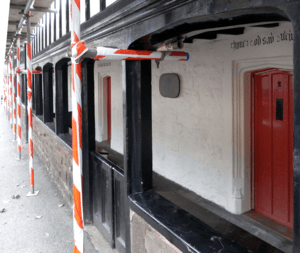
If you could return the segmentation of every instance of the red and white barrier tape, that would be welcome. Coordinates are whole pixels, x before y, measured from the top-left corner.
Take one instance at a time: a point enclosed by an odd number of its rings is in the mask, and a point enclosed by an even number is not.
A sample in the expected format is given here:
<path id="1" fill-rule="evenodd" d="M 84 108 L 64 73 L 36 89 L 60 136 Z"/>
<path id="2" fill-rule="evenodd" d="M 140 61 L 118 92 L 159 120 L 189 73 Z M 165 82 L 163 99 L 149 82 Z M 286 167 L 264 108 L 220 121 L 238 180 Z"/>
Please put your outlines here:
<path id="1" fill-rule="evenodd" d="M 13 111 L 13 130 L 15 137 L 15 141 L 16 139 L 16 102 L 15 95 L 16 93 L 15 88 L 15 68 L 12 68 L 12 95 Z M 14 55 L 12 58 L 13 62 L 14 60 Z"/>
<path id="2" fill-rule="evenodd" d="M 6 68 L 7 66 L 6 83 L 6 112 L 8 115 L 9 111 L 8 101 L 9 97 L 9 74 L 8 76 L 9 72 L 9 62 L 7 62 Z"/>
<path id="3" fill-rule="evenodd" d="M 32 74 L 41 74 L 42 72 L 42 70 L 32 70 Z M 20 70 L 17 71 L 21 74 L 27 74 L 27 69 L 23 70 L 18 69 Z M 17 75 L 17 72 L 16 73 Z"/>
<path id="4" fill-rule="evenodd" d="M 82 58 L 92 58 L 96 60 L 153 60 L 160 61 L 164 60 L 181 61 L 189 61 L 189 54 L 185 52 L 179 51 L 172 51 L 164 52 L 158 51 L 136 50 L 121 49 L 117 49 L 102 47 L 97 47 L 94 49 L 88 49 L 85 45 L 85 41 L 79 41 L 72 47 L 70 56 L 74 57 L 77 62 L 80 62 Z"/>
<path id="5" fill-rule="evenodd" d="M 34 179 L 33 158 L 33 136 L 32 115 L 32 75 L 31 48 L 31 44 L 28 40 L 26 47 L 27 45 L 27 51 L 26 49 L 27 54 L 26 58 L 27 62 L 27 76 L 28 106 L 28 127 L 29 143 L 28 147 L 29 157 L 29 164 L 30 180 L 31 194 L 34 194 Z"/>
<path id="6" fill-rule="evenodd" d="M 6 84 L 7 86 L 6 81 L 7 77 L 6 76 L 6 60 L 4 63 L 4 72 L 3 70 L 4 75 L 3 80 L 4 84 L 3 85 L 4 101 L 3 100 L 4 111 L 5 111 L 7 110 L 6 105 Z"/>
<path id="7" fill-rule="evenodd" d="M 83 236 L 83 219 L 82 196 L 82 114 L 81 91 L 81 64 L 76 62 L 74 57 L 72 57 L 72 137 L 73 159 L 73 195 L 74 205 L 73 212 L 74 220 L 73 218 L 74 236 L 74 252 L 84 253 Z M 70 13 L 72 23 L 71 30 L 71 46 L 74 47 L 80 40 L 80 0 L 71 0 L 71 4 Z"/>
<path id="8" fill-rule="evenodd" d="M 21 140 L 21 94 L 20 75 L 19 71 L 20 69 L 20 37 L 18 37 L 17 40 L 17 72 L 16 70 L 17 76 L 17 126 L 18 144 L 18 156 L 20 160 L 21 158 L 21 145 L 22 147 Z"/>

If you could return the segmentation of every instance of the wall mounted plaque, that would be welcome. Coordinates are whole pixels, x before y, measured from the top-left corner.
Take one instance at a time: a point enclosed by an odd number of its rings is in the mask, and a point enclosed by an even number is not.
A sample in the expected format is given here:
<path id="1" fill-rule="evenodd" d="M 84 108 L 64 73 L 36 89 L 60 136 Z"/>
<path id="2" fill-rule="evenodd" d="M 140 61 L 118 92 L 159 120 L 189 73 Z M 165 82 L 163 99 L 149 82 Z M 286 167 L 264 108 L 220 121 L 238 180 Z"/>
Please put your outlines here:
<path id="1" fill-rule="evenodd" d="M 180 92 L 180 79 L 178 75 L 176 74 L 171 73 L 167 73 L 160 76 L 159 85 L 160 94 L 164 97 L 172 98 L 176 98 L 179 96 Z"/>

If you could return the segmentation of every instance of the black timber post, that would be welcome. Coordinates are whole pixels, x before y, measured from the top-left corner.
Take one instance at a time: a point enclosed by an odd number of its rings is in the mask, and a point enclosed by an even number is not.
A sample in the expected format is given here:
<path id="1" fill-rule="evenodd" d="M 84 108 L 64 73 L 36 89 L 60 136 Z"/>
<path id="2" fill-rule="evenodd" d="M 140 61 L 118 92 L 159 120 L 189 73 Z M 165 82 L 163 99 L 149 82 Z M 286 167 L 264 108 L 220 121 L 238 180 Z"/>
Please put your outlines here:
<path id="1" fill-rule="evenodd" d="M 36 115 L 42 115 L 43 113 L 43 107 L 42 102 L 43 104 L 42 93 L 42 74 L 35 74 L 35 97 L 36 111 Z"/>
<path id="2" fill-rule="evenodd" d="M 86 21 L 90 19 L 90 0 L 85 0 L 85 13 Z"/>
<path id="3" fill-rule="evenodd" d="M 37 36 L 36 34 L 37 40 L 37 53 L 40 52 L 40 27 L 37 27 Z"/>
<path id="4" fill-rule="evenodd" d="M 95 151 L 95 127 L 94 104 L 94 60 L 86 59 L 82 63 L 82 145 L 83 167 L 83 200 L 84 222 L 93 223 L 93 185 L 92 178 L 93 180 L 92 167 L 92 160 L 90 160 L 90 151 Z"/>
<path id="5" fill-rule="evenodd" d="M 44 48 L 44 37 L 45 39 L 44 35 L 45 25 L 45 20 L 43 16 L 42 20 L 43 24 L 43 27 L 41 27 L 41 33 L 42 31 L 41 40 L 42 40 L 41 43 L 41 52 Z"/>
<path id="6" fill-rule="evenodd" d="M 24 97 L 25 113 L 25 129 L 26 127 L 25 134 L 26 132 L 25 137 L 26 143 L 28 143 L 28 114 L 27 109 L 28 111 L 27 96 L 27 75 L 23 74 L 25 75 L 21 75 L 23 76 L 23 91 Z"/>
<path id="7" fill-rule="evenodd" d="M 300 3 L 293 3 L 289 4 L 287 9 L 285 9 L 289 17 L 292 22 L 294 31 L 293 38 L 293 70 L 294 74 L 293 89 L 293 112 L 294 134 L 293 164 L 293 253 L 297 253 L 300 252 L 300 60 L 300 20 L 299 16 L 300 8 Z"/>
<path id="8" fill-rule="evenodd" d="M 54 14 L 50 13 L 49 16 L 49 22 L 48 20 L 49 24 L 49 44 L 47 45 L 51 45 L 52 41 L 52 15 Z"/>
<path id="9" fill-rule="evenodd" d="M 50 63 L 49 63 L 45 65 L 43 69 L 43 102 L 43 119 L 44 123 L 51 122 L 53 121 L 53 75 L 52 73 L 53 69 L 53 65 Z"/>
<path id="10" fill-rule="evenodd" d="M 44 21 L 45 35 L 44 34 L 45 40 L 45 49 L 48 45 L 48 19 L 47 14 L 49 13 L 45 13 L 44 16 Z"/>
<path id="11" fill-rule="evenodd" d="M 57 25 L 56 22 L 57 24 L 56 18 L 57 20 L 57 15 L 58 14 L 54 13 L 54 28 L 53 26 L 54 32 L 53 31 L 54 37 L 54 42 L 55 42 L 57 38 L 56 37 L 56 28 L 57 30 L 56 25 Z M 58 8 L 57 7 L 57 0 L 55 0 L 54 3 L 54 9 Z"/>
<path id="12" fill-rule="evenodd" d="M 36 107 L 36 99 L 35 92 L 36 94 L 36 90 L 35 86 L 36 88 L 35 81 L 36 83 L 35 75 L 32 75 L 32 109 L 33 113 L 37 114 L 35 113 Z"/>
<path id="13" fill-rule="evenodd" d="M 59 29 L 58 27 L 59 31 L 59 38 L 63 37 L 62 36 L 62 0 L 59 0 Z"/>
<path id="14" fill-rule="evenodd" d="M 106 8 L 106 0 L 100 0 L 100 12 L 105 10 Z"/>
<path id="15" fill-rule="evenodd" d="M 123 62 L 122 74 L 123 76 L 123 109 L 124 131 L 124 163 L 125 187 L 124 191 L 126 192 L 125 197 L 126 246 L 126 251 L 130 253 L 130 222 L 129 215 L 130 209 L 128 196 L 135 193 L 145 191 L 152 188 L 152 114 L 151 91 L 151 61 L 145 61 L 127 61 Z"/>
<path id="16" fill-rule="evenodd" d="M 66 32 L 67 34 L 70 30 L 69 17 L 69 0 L 67 0 L 66 3 Z"/>
<path id="17" fill-rule="evenodd" d="M 67 62 L 63 62 L 58 65 L 56 65 L 55 69 L 56 77 L 55 75 L 56 81 L 56 98 L 55 109 L 56 115 L 55 130 L 56 134 L 59 134 L 68 133 L 68 117 L 69 119 L 68 112 L 68 84 L 67 86 L 68 80 L 68 66 Z"/>

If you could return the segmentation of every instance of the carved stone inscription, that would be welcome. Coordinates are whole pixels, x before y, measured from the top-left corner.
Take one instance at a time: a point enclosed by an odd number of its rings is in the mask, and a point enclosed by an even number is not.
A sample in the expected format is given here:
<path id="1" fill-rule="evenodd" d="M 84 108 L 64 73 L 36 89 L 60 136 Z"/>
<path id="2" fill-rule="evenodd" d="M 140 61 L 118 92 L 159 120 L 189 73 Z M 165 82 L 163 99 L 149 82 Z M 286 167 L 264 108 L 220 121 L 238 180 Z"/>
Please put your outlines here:
<path id="1" fill-rule="evenodd" d="M 247 47 L 260 46 L 267 45 L 284 41 L 293 41 L 293 34 L 290 29 L 287 33 L 287 31 L 285 31 L 277 35 L 273 35 L 273 33 L 269 33 L 271 34 L 267 36 L 258 36 L 252 39 L 236 41 L 235 40 L 229 45 L 231 45 L 231 49 L 236 50 Z"/>

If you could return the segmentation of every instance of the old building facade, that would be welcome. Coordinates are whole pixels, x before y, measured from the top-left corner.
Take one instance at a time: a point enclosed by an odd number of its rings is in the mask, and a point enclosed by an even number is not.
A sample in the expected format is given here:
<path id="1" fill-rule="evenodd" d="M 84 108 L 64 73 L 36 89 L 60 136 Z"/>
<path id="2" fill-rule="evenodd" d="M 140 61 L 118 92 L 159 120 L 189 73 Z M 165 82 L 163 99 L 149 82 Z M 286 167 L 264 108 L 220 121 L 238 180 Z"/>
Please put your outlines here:
<path id="1" fill-rule="evenodd" d="M 84 223 L 96 227 L 106 241 L 120 252 L 295 252 L 300 252 L 299 143 L 298 131 L 300 124 L 299 96 L 300 78 L 299 22 L 300 1 L 259 1 L 195 0 L 183 1 L 129 0 L 107 1 L 81 0 L 81 38 L 88 48 L 100 47 L 152 51 L 163 51 L 169 44 L 177 48 L 172 50 L 189 53 L 189 61 L 109 60 L 85 58 L 82 62 L 82 105 L 83 203 Z M 66 0 L 45 1 L 45 6 L 39 6 L 40 1 L 36 0 L 34 8 L 51 8 L 36 19 L 42 26 L 32 27 L 32 69 L 42 69 L 41 73 L 33 76 L 33 133 L 34 153 L 44 161 L 69 204 L 73 204 L 72 155 L 72 64 L 67 52 L 70 45 L 71 18 L 69 14 L 70 2 Z M 22 116 L 22 142 L 28 142 L 27 96 L 27 76 L 23 73 L 21 78 Z M 21 70 L 26 70 L 26 46 L 21 49 Z M 11 13 L 19 2 L 11 0 Z"/>

